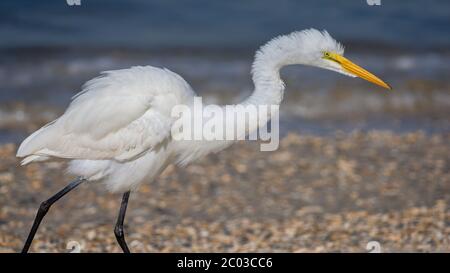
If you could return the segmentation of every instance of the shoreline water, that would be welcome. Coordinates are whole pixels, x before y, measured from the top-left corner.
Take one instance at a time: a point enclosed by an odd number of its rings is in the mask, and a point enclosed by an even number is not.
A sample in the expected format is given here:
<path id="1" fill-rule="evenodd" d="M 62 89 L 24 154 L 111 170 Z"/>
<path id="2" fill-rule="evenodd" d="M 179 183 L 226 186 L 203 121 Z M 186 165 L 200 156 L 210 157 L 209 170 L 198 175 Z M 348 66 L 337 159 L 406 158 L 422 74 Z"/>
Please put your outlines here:
<path id="1" fill-rule="evenodd" d="M 281 106 L 281 121 L 285 131 L 306 132 L 320 135 L 338 130 L 346 131 L 380 129 L 401 132 L 422 130 L 428 133 L 448 132 L 450 127 L 447 120 L 450 115 L 450 86 L 446 78 L 450 73 L 450 54 L 439 55 L 435 52 L 411 53 L 404 52 L 401 54 L 384 51 L 378 54 L 349 51 L 348 57 L 372 71 L 394 86 L 394 90 L 387 92 L 357 79 L 353 79 L 308 67 L 289 67 L 280 71 L 287 86 L 285 98 Z M 233 51 L 223 53 L 219 50 L 178 53 L 174 54 L 148 51 L 134 51 L 127 49 L 117 49 L 109 51 L 93 50 L 82 48 L 70 51 L 46 50 L 32 50 L 26 53 L 20 50 L 15 52 L 1 52 L 0 73 L 0 142 L 17 142 L 25 135 L 57 117 L 68 105 L 72 96 L 80 91 L 84 82 L 99 75 L 100 71 L 125 68 L 135 65 L 151 65 L 168 68 L 183 76 L 207 103 L 229 104 L 238 102 L 248 96 L 253 88 L 250 73 L 252 56 Z"/>

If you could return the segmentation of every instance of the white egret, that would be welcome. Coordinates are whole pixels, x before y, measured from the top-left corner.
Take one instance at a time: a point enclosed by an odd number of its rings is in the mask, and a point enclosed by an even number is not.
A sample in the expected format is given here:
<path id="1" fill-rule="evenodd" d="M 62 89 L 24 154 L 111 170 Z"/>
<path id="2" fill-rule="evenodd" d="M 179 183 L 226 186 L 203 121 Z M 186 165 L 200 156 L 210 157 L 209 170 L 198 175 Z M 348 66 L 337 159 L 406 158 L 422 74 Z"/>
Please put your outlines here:
<path id="1" fill-rule="evenodd" d="M 151 182 L 171 163 L 185 165 L 211 152 L 217 152 L 231 145 L 234 141 L 174 141 L 171 135 L 171 128 L 174 122 L 171 111 L 174 106 L 180 104 L 191 105 L 196 95 L 188 83 L 175 73 L 165 69 L 148 66 L 140 66 L 126 69 L 103 72 L 101 76 L 87 82 L 80 93 L 76 95 L 63 115 L 40 129 L 25 139 L 18 149 L 17 156 L 24 158 L 22 164 L 58 158 L 69 160 L 69 172 L 80 177 L 55 195 L 41 204 L 28 237 L 22 251 L 27 252 L 41 221 L 52 204 L 81 183 L 87 181 L 103 181 L 112 192 L 123 193 L 123 200 L 114 232 L 118 242 L 124 252 L 129 252 L 124 236 L 123 224 L 130 191 L 137 188 L 144 181 Z M 343 57 L 344 48 L 325 31 L 309 29 L 274 38 L 257 51 L 252 68 L 254 91 L 242 104 L 247 105 L 279 105 L 282 99 L 285 87 L 284 83 L 280 78 L 279 71 L 283 66 L 297 64 L 309 65 L 335 71 L 351 77 L 357 76 L 388 89 L 391 87 L 377 77 Z"/>

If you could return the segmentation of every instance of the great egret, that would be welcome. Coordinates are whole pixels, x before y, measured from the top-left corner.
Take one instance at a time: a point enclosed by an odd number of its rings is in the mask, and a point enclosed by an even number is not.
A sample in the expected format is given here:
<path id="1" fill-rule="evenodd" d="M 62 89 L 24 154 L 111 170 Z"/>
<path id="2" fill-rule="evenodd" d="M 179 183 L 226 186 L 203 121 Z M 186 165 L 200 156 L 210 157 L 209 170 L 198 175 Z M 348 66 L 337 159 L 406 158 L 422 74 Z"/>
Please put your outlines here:
<path id="1" fill-rule="evenodd" d="M 43 161 L 54 158 L 61 158 L 69 161 L 68 171 L 79 178 L 41 204 L 22 252 L 27 252 L 41 221 L 53 203 L 83 182 L 103 180 L 110 191 L 123 193 L 123 199 L 114 233 L 120 246 L 124 252 L 129 252 L 124 236 L 123 224 L 130 191 L 137 188 L 143 181 L 151 182 L 171 163 L 185 165 L 211 152 L 216 152 L 224 149 L 233 143 L 232 141 L 174 141 L 171 135 L 171 126 L 175 123 L 170 110 L 178 104 L 191 105 L 196 95 L 188 83 L 175 73 L 168 70 L 149 66 L 140 66 L 126 69 L 103 72 L 101 76 L 87 82 L 80 93 L 76 95 L 63 115 L 35 132 L 22 142 L 16 155 L 23 158 L 22 165 L 37 161 Z M 282 100 L 285 87 L 284 83 L 280 78 L 279 71 L 283 66 L 297 64 L 314 66 L 338 72 L 351 77 L 359 77 L 390 90 L 389 85 L 374 75 L 343 57 L 344 48 L 325 31 L 309 29 L 274 38 L 257 51 L 252 68 L 254 92 L 241 103 L 245 105 L 278 105 Z"/>

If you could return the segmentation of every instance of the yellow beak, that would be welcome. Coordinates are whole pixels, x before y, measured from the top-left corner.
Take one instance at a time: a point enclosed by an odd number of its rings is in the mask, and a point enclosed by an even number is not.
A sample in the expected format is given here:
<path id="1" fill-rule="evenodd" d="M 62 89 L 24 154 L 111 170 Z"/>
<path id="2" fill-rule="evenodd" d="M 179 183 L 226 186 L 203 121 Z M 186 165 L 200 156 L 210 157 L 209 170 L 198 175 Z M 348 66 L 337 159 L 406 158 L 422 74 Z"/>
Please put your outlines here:
<path id="1" fill-rule="evenodd" d="M 380 86 L 390 90 L 392 89 L 392 87 L 376 76 L 342 56 L 338 54 L 335 54 L 331 53 L 329 58 L 340 64 L 341 64 L 342 68 L 348 72 L 361 78 Z"/>

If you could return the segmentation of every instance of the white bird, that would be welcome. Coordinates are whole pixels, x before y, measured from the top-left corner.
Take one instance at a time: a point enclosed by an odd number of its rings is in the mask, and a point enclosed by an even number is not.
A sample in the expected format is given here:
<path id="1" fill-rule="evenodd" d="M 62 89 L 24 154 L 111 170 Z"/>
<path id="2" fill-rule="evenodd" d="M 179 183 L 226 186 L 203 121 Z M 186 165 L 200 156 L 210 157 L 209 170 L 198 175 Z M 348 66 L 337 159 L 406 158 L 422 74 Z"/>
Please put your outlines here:
<path id="1" fill-rule="evenodd" d="M 22 251 L 27 252 L 42 219 L 52 204 L 81 183 L 87 181 L 103 181 L 111 192 L 123 193 L 122 205 L 114 232 L 118 242 L 124 252 L 129 252 L 123 233 L 123 222 L 130 192 L 144 182 L 153 182 L 170 163 L 178 164 L 183 166 L 209 153 L 222 150 L 231 145 L 234 141 L 174 141 L 170 131 L 176 119 L 171 116 L 171 111 L 175 105 L 191 105 L 196 95 L 190 85 L 179 75 L 166 69 L 149 66 L 139 66 L 126 69 L 103 72 L 101 76 L 88 81 L 83 87 L 82 91 L 76 95 L 63 115 L 54 121 L 46 125 L 25 139 L 18 149 L 17 156 L 23 158 L 22 165 L 56 158 L 69 160 L 68 171 L 80 177 L 55 195 L 41 204 L 30 232 Z M 282 100 L 285 86 L 279 75 L 279 70 L 286 65 L 300 64 L 318 67 L 334 71 L 353 77 L 358 76 L 390 90 L 390 86 L 377 77 L 343 57 L 344 48 L 325 31 L 309 29 L 274 38 L 257 51 L 252 68 L 254 92 L 241 103 L 245 105 L 279 105 Z"/>

